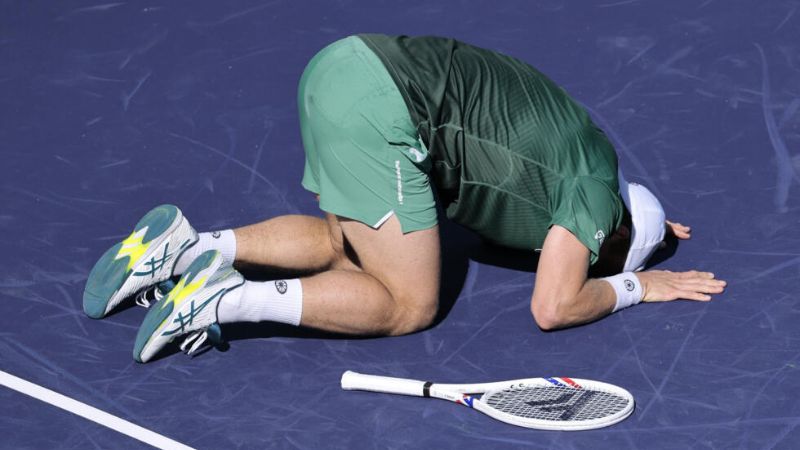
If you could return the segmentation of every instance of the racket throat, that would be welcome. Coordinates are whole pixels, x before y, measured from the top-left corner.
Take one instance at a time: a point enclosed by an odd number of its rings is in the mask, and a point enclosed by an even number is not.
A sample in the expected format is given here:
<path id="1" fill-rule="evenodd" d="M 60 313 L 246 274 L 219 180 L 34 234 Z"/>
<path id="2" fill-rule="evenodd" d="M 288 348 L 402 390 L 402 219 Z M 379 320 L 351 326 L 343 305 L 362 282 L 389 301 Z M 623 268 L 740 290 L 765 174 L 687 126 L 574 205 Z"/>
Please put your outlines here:
<path id="1" fill-rule="evenodd" d="M 434 386 L 431 390 L 430 388 L 424 390 L 423 396 L 436 398 L 453 402 L 470 408 L 474 408 L 474 405 L 477 399 L 469 395 L 448 390 L 438 389 Z"/>
<path id="2" fill-rule="evenodd" d="M 456 403 L 466 406 L 470 408 L 474 408 L 474 404 L 475 398 L 468 395 L 463 395 L 462 398 L 455 400 Z"/>

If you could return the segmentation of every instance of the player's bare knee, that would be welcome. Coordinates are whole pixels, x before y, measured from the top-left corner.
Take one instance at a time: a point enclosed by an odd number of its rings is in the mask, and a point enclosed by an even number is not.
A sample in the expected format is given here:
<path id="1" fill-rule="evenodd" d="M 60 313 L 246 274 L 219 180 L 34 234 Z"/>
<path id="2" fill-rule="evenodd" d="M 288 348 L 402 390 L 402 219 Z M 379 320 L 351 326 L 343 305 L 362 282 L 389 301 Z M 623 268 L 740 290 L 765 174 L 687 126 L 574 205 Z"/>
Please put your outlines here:
<path id="1" fill-rule="evenodd" d="M 433 312 L 427 311 L 420 311 L 404 309 L 402 311 L 395 314 L 390 323 L 388 334 L 398 336 L 413 333 L 427 328 L 432 322 L 435 316 L 435 309 Z"/>
<path id="2" fill-rule="evenodd" d="M 389 327 L 388 332 L 391 335 L 401 335 L 408 334 L 425 329 L 432 324 L 438 310 L 438 301 L 420 302 L 416 298 L 414 303 L 407 302 L 403 303 L 399 303 L 388 322 Z"/>

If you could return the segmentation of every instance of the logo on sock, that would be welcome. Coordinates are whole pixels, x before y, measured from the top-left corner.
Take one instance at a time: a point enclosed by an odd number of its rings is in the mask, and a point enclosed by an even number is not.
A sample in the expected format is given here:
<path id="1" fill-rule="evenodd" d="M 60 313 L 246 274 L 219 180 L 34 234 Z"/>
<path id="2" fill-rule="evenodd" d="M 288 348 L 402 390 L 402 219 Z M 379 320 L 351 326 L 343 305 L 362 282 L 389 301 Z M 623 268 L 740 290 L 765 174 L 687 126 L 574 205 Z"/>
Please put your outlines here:
<path id="1" fill-rule="evenodd" d="M 211 236 L 215 239 L 219 239 L 221 236 L 221 232 L 219 231 L 213 231 L 211 234 Z"/>
<path id="2" fill-rule="evenodd" d="M 277 290 L 280 294 L 284 294 L 287 292 L 288 286 L 287 282 L 284 280 L 279 280 L 275 281 L 275 286 Z"/>

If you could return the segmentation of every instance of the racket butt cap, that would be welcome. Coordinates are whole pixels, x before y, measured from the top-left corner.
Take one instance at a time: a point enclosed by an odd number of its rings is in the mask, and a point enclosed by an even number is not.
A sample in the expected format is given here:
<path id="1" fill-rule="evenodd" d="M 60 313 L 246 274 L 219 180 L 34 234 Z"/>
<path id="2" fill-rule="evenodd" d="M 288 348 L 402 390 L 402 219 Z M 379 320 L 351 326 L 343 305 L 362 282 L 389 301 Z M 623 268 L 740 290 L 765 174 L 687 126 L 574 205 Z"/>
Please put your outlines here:
<path id="1" fill-rule="evenodd" d="M 342 374 L 341 381 L 341 388 L 344 390 L 351 390 L 355 389 L 354 386 L 354 379 L 359 375 L 355 372 L 348 370 Z"/>

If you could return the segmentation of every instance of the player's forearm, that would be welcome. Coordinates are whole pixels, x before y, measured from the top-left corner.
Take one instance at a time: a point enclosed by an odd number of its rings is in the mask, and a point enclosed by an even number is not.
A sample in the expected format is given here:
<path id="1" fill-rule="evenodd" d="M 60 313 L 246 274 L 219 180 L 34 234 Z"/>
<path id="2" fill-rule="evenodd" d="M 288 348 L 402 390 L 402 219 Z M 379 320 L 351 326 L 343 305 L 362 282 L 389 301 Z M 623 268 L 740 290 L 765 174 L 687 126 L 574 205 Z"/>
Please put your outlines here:
<path id="1" fill-rule="evenodd" d="M 616 295 L 609 283 L 599 279 L 587 279 L 579 291 L 572 297 L 564 297 L 550 302 L 550 307 L 542 308 L 535 312 L 535 319 L 540 328 L 547 330 L 552 330 L 571 327 L 594 321 L 610 314 L 614 307 L 616 300 Z"/>

